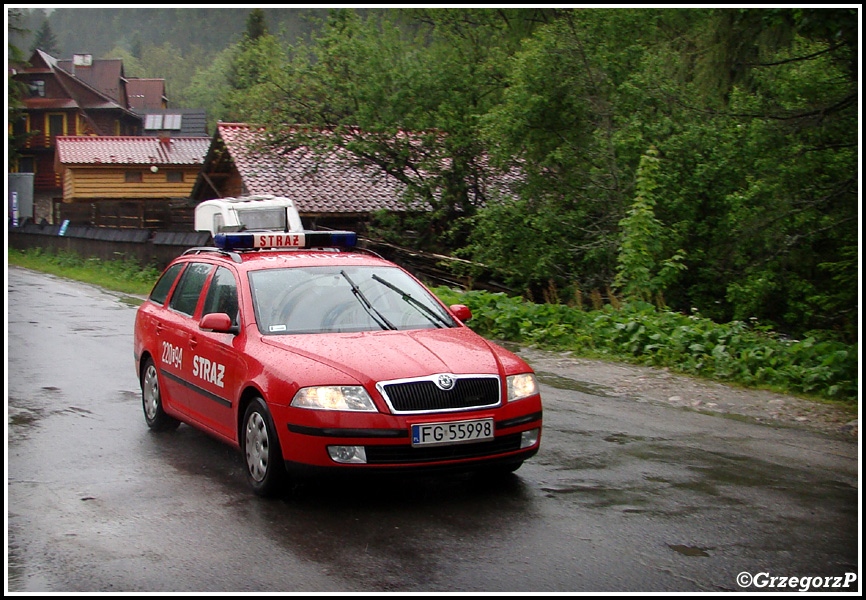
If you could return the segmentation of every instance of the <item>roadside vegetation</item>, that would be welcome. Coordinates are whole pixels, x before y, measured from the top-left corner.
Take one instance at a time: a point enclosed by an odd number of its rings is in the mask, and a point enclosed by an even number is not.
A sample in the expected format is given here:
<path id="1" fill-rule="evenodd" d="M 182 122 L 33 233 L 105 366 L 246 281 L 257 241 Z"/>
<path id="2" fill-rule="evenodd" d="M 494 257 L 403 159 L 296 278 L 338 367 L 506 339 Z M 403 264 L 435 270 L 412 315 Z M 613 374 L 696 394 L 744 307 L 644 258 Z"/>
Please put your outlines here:
<path id="1" fill-rule="evenodd" d="M 754 319 L 721 324 L 700 315 L 697 309 L 686 315 L 639 301 L 588 309 L 559 303 L 538 304 L 504 294 L 479 291 L 462 292 L 446 287 L 432 289 L 446 304 L 464 303 L 472 310 L 473 318 L 468 324 L 477 332 L 492 339 L 530 344 L 543 349 L 572 351 L 574 355 L 669 368 L 679 372 L 751 387 L 760 387 L 854 405 L 857 401 L 858 370 L 857 346 L 813 335 L 795 340 L 779 335 Z M 8 263 L 86 282 L 124 293 L 146 295 L 160 274 L 156 267 L 143 268 L 134 261 L 124 258 L 107 261 L 61 252 L 56 254 L 39 249 L 22 250 L 8 249 Z"/>
<path id="2" fill-rule="evenodd" d="M 75 253 L 65 252 L 55 253 L 38 248 L 25 250 L 10 249 L 8 251 L 8 264 L 28 268 L 85 282 L 123 293 L 142 295 L 148 294 L 158 278 L 160 271 L 153 267 L 142 268 L 138 262 L 124 257 L 108 261 L 97 258 L 85 258 Z"/>
<path id="3" fill-rule="evenodd" d="M 678 372 L 741 385 L 809 396 L 853 405 L 857 403 L 858 383 L 858 346 L 812 335 L 796 340 L 779 335 L 754 319 L 720 324 L 702 316 L 696 308 L 687 315 L 638 301 L 588 310 L 562 304 L 537 304 L 503 294 L 483 291 L 458 292 L 446 287 L 437 287 L 432 290 L 447 304 L 466 304 L 474 316 L 468 324 L 477 332 L 489 338 L 531 344 L 543 349 L 571 351 L 577 356 L 627 362 L 658 367 L 666 367 Z"/>

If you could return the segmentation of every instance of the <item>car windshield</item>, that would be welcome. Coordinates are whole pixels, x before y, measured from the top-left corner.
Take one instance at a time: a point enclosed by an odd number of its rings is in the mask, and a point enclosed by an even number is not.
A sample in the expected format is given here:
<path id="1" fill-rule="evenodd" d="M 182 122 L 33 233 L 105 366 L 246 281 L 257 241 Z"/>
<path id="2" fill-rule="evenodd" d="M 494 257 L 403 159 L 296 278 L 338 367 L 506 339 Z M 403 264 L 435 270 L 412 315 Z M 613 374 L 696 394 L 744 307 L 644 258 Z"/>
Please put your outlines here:
<path id="1" fill-rule="evenodd" d="M 455 322 L 430 293 L 402 270 L 391 267 L 347 266 L 314 267 L 258 270 L 249 274 L 258 329 L 264 334 L 301 334 L 395 330 L 427 329 L 456 326 Z"/>

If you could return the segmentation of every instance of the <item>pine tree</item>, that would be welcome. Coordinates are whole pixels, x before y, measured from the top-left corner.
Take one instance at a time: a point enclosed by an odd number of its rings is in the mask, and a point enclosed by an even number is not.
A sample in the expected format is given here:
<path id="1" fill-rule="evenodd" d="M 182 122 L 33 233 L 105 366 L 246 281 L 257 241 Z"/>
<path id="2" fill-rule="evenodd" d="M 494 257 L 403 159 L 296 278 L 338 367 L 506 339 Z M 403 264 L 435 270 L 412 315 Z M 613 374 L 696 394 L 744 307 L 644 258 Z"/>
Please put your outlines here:
<path id="1" fill-rule="evenodd" d="M 265 15 L 263 9 L 257 8 L 252 10 L 248 16 L 246 23 L 246 28 L 245 37 L 249 40 L 255 40 L 267 34 L 268 32 L 267 26 L 265 20 Z"/>
<path id="2" fill-rule="evenodd" d="M 31 55 L 37 48 L 50 55 L 55 56 L 59 54 L 59 50 L 57 45 L 57 41 L 47 19 L 46 18 L 37 32 L 35 38 L 34 42 L 30 49 Z"/>

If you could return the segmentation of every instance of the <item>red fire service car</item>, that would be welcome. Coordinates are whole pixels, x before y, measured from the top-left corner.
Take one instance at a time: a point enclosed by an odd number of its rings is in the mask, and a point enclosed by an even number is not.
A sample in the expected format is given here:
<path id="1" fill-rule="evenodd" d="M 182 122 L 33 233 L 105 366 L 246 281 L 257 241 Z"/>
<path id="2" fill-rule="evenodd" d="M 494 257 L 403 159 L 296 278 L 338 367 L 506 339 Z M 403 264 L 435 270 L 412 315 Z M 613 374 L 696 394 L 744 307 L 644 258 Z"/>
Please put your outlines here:
<path id="1" fill-rule="evenodd" d="M 192 248 L 168 266 L 136 314 L 134 351 L 146 422 L 153 430 L 172 429 L 182 421 L 205 431 L 242 450 L 249 483 L 258 495 L 274 493 L 287 474 L 331 471 L 390 471 L 455 468 L 465 470 L 513 471 L 538 451 L 542 422 L 542 405 L 535 376 L 525 361 L 474 333 L 463 323 L 472 317 L 467 306 L 445 306 L 407 271 L 373 254 L 354 249 L 354 232 L 272 232 L 214 234 L 215 248 Z"/>

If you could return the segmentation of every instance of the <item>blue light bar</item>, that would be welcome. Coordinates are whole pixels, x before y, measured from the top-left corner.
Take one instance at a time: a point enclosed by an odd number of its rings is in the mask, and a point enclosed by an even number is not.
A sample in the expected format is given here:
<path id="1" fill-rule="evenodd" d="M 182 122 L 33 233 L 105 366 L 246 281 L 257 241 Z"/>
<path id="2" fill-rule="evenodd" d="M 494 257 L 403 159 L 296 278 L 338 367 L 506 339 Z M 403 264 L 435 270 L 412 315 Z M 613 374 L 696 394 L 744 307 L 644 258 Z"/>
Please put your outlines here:
<path id="1" fill-rule="evenodd" d="M 348 231 L 313 231 L 293 232 L 272 231 L 268 232 L 255 232 L 221 233 L 214 235 L 214 243 L 216 247 L 225 250 L 260 249 L 289 248 L 303 249 L 314 248 L 350 248 L 355 246 L 357 242 L 357 233 Z"/>

